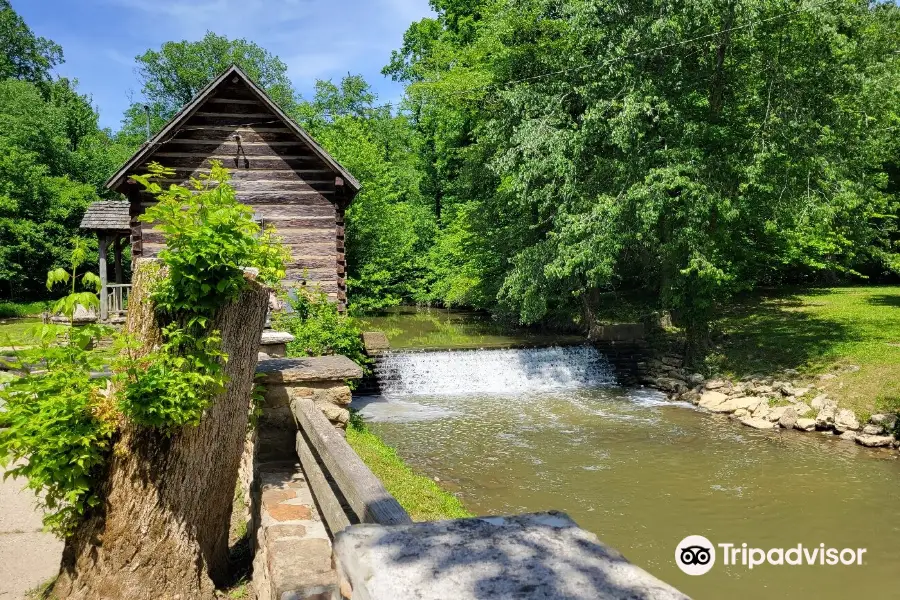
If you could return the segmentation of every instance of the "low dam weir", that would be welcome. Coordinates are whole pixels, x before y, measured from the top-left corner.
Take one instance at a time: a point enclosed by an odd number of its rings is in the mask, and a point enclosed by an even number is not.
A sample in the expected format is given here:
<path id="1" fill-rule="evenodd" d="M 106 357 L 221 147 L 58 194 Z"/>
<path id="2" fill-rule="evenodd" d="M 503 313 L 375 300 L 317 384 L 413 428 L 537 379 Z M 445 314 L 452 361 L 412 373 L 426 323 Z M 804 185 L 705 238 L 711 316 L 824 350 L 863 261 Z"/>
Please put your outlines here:
<path id="1" fill-rule="evenodd" d="M 499 394 L 515 394 L 554 391 L 612 385 L 616 383 L 615 373 L 609 361 L 594 347 L 587 345 L 535 348 L 434 351 L 389 353 L 379 358 L 374 369 L 382 394 L 389 396 L 428 395 Z"/>
<path id="2" fill-rule="evenodd" d="M 473 514 L 507 515 L 559 509 L 645 570 L 694 598 L 842 600 L 866 594 L 876 596 L 895 581 L 900 552 L 900 520 L 879 520 L 879 515 L 893 514 L 900 501 L 900 461 L 892 456 L 882 459 L 833 435 L 806 435 L 756 430 L 682 402 L 669 402 L 662 392 L 632 384 L 628 363 L 638 370 L 640 347 L 581 345 L 508 349 L 424 350 L 410 346 L 380 355 L 373 367 L 380 391 L 357 390 L 352 403 L 371 429 L 415 469 L 457 495 Z M 686 536 L 704 534 L 713 544 L 728 543 L 766 549 L 804 547 L 867 548 L 864 564 L 856 566 L 761 566 L 752 570 L 718 561 L 711 571 L 699 578 L 683 574 L 673 559 L 675 548 Z"/>

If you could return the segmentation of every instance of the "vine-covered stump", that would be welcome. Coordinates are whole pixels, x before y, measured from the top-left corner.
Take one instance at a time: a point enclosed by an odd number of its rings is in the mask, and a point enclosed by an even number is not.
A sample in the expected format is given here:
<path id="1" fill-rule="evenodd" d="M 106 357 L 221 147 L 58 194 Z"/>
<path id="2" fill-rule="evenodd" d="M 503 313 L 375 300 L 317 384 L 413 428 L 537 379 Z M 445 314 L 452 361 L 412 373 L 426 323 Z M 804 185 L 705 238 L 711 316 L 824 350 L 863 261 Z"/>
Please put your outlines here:
<path id="1" fill-rule="evenodd" d="M 239 298 L 219 310 L 210 328 L 221 332 L 221 349 L 229 356 L 224 369 L 228 380 L 224 392 L 217 395 L 197 426 L 187 426 L 168 436 L 160 431 L 127 423 L 120 429 L 100 490 L 102 502 L 67 540 L 59 577 L 53 591 L 60 599 L 169 599 L 194 600 L 214 597 L 215 587 L 227 574 L 228 530 L 238 469 L 248 424 L 248 405 L 253 389 L 258 346 L 268 306 L 268 290 L 251 280 Z M 148 353 L 161 342 L 160 328 L 150 294 L 153 284 L 162 276 L 160 264 L 147 260 L 137 261 L 126 329 L 144 343 L 141 352 Z"/>

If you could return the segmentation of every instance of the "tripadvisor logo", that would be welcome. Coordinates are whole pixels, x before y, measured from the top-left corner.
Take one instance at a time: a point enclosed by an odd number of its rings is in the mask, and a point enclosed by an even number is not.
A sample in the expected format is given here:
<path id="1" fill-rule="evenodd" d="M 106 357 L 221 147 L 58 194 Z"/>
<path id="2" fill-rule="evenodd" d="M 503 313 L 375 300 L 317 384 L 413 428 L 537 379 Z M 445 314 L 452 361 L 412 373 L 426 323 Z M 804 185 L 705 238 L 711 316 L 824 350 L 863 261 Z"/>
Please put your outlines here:
<path id="1" fill-rule="evenodd" d="M 777 566 L 822 565 L 830 566 L 839 565 L 862 565 L 866 548 L 846 548 L 840 549 L 827 547 L 823 544 L 811 547 L 807 547 L 801 544 L 788 548 L 774 548 L 766 550 L 760 548 L 748 547 L 748 544 L 720 543 L 715 545 L 705 537 L 692 534 L 681 541 L 675 549 L 675 561 L 679 568 L 688 575 L 703 575 L 712 569 L 716 562 L 718 549 L 722 564 L 729 566 L 743 566 L 751 569 L 765 564 Z"/>

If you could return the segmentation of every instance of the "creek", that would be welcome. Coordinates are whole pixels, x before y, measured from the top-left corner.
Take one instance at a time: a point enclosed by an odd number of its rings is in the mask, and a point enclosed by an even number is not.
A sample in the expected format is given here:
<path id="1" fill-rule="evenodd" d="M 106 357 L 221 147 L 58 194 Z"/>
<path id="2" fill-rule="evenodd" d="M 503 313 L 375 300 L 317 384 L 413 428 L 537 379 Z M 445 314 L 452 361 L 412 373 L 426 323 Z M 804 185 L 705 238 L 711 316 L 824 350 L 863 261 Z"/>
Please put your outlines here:
<path id="1" fill-rule="evenodd" d="M 900 587 L 900 461 L 895 453 L 871 451 L 828 435 L 799 433 L 787 430 L 759 431 L 681 403 L 671 403 L 655 390 L 620 387 L 605 358 L 589 346 L 415 352 L 408 348 L 394 351 L 377 365 L 382 395 L 355 397 L 354 403 L 371 427 L 410 464 L 457 494 L 473 513 L 487 515 L 560 509 L 640 566 L 697 599 L 815 598 L 819 600 L 843 599 L 853 596 L 894 597 Z M 703 577 L 683 575 L 674 562 L 675 547 L 686 535 L 703 535 L 712 541 L 760 548 L 825 547 L 867 549 L 862 566 L 723 566 L 720 552 L 715 567 Z M 481 346 L 484 338 L 465 344 L 467 333 L 452 322 L 467 322 L 464 314 L 439 321 L 456 347 Z M 395 320 L 392 339 L 427 339 L 420 320 L 409 319 L 412 333 Z M 523 334 L 490 332 L 494 345 L 517 345 Z"/>

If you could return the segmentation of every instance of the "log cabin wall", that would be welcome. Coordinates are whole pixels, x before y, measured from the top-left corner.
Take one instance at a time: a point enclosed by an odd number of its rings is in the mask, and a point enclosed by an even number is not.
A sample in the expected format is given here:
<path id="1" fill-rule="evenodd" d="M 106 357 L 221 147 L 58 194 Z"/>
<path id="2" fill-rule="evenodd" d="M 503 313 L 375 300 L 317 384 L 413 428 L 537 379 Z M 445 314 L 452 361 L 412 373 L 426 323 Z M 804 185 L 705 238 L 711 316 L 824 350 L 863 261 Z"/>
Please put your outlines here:
<path id="1" fill-rule="evenodd" d="M 341 178 L 293 131 L 257 97 L 244 81 L 236 77 L 215 88 L 203 104 L 143 162 L 128 174 L 145 173 L 151 161 L 175 170 L 177 176 L 166 183 L 186 184 L 191 178 L 210 171 L 212 161 L 218 160 L 231 171 L 233 184 L 239 201 L 252 207 L 258 221 L 273 225 L 291 253 L 284 284 L 289 287 L 303 286 L 318 287 L 343 309 L 346 304 L 344 237 L 344 213 L 348 200 Z M 164 245 L 161 232 L 136 218 L 155 202 L 153 196 L 130 185 L 127 194 L 132 203 L 132 256 L 156 256 Z"/>

